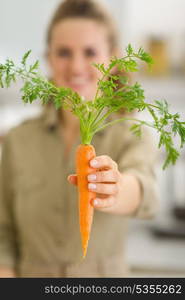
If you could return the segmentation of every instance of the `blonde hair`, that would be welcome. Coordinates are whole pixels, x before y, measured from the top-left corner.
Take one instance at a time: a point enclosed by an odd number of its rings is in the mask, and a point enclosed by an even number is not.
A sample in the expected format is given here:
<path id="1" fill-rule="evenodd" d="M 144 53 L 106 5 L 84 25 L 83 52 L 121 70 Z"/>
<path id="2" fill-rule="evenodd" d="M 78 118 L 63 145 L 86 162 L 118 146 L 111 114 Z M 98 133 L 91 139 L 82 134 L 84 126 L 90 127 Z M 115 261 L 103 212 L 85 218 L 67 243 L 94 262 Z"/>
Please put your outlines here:
<path id="1" fill-rule="evenodd" d="M 107 28 L 108 36 L 108 41 L 110 45 L 110 51 L 111 51 L 116 48 L 119 47 L 119 43 L 118 30 L 112 17 L 106 9 L 106 8 L 101 5 L 97 1 L 93 0 L 64 0 L 58 7 L 55 12 L 48 27 L 48 29 L 46 39 L 47 45 L 49 46 L 51 40 L 53 28 L 56 27 L 54 26 L 63 20 L 64 20 L 68 18 L 79 18 L 90 19 L 95 21 L 98 22 L 103 25 Z"/>

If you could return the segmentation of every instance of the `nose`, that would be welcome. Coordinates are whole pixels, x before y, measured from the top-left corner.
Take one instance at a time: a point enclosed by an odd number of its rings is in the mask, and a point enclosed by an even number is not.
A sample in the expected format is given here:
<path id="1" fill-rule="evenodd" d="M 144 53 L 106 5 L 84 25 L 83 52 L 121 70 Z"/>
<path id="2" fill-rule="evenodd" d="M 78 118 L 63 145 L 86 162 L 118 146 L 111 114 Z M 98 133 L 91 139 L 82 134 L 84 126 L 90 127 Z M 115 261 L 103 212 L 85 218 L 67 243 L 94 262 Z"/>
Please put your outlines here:
<path id="1" fill-rule="evenodd" d="M 76 53 L 71 57 L 70 66 L 71 73 L 76 75 L 77 74 L 83 73 L 86 69 L 87 64 L 84 57 L 83 56 L 83 55 Z"/>

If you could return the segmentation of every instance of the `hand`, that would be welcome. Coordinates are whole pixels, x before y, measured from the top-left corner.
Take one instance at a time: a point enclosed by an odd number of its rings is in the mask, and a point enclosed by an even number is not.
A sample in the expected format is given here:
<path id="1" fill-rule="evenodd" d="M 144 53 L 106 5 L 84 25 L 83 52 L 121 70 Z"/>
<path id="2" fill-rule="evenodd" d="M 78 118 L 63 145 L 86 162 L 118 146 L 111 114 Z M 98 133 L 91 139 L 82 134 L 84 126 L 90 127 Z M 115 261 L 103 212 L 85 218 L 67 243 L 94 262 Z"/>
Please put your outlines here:
<path id="1" fill-rule="evenodd" d="M 12 268 L 0 266 L 0 278 L 15 278 L 16 276 L 15 272 Z"/>
<path id="2" fill-rule="evenodd" d="M 103 211 L 111 212 L 112 208 L 118 204 L 120 198 L 122 183 L 122 174 L 119 172 L 117 163 L 110 158 L 110 157 L 106 155 L 101 155 L 103 156 L 98 156 L 94 158 L 94 159 L 90 161 L 90 166 L 96 169 L 96 171 L 87 177 L 89 190 L 96 192 L 96 196 L 97 196 L 94 200 L 92 204 L 96 209 Z M 73 174 L 68 176 L 68 181 L 73 184 L 77 185 L 77 174 Z"/>

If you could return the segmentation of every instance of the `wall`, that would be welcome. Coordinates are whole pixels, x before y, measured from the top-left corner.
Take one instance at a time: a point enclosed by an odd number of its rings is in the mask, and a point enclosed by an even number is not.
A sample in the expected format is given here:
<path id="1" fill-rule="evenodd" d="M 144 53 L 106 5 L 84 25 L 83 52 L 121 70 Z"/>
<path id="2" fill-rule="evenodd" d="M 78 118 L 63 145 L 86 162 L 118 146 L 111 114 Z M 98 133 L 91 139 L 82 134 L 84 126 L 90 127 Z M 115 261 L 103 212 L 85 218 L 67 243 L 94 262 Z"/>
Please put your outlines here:
<path id="1" fill-rule="evenodd" d="M 31 49 L 32 53 L 29 59 L 29 63 L 39 58 L 41 70 L 44 74 L 47 71 L 46 62 L 44 58 L 45 46 L 45 35 L 48 23 L 53 13 L 61 0 L 18 0 L 14 1 L 10 0 L 0 0 L 0 62 L 5 60 L 7 57 L 11 57 L 16 62 L 20 62 L 21 57 L 27 50 Z M 22 104 L 20 100 L 20 95 L 19 88 L 22 86 L 18 83 L 7 90 L 2 88 L 0 91 L 0 135 L 6 132 L 11 127 L 16 125 L 25 119 L 40 112 L 38 104 L 34 104 L 27 106 Z M 122 18 L 122 8 L 124 1 L 120 0 L 98 0 L 105 3 L 111 11 L 119 25 L 121 31 L 123 27 L 122 25 L 124 18 Z"/>
<path id="2" fill-rule="evenodd" d="M 18 60 L 20 57 L 20 55 L 29 49 L 32 49 L 32 56 L 38 58 L 42 60 L 45 48 L 45 34 L 47 27 L 48 22 L 58 4 L 62 0 L 34 0 L 30 1 L 22 0 L 18 0 L 14 1 L 10 0 L 1 0 L 0 21 L 0 59 L 11 57 Z M 122 6 L 124 1 L 118 0 L 99 0 L 100 2 L 104 2 L 110 8 L 118 23 L 121 29 L 122 19 Z"/>
<path id="3" fill-rule="evenodd" d="M 127 29 L 125 37 L 126 43 L 130 42 L 137 45 L 143 45 L 147 36 L 158 35 L 166 38 L 169 44 L 170 48 L 170 52 L 171 58 L 177 62 L 181 59 L 183 55 L 182 50 L 185 54 L 185 24 L 184 20 L 185 6 L 185 0 L 129 0 L 125 2 L 127 6 L 126 9 L 127 14 L 126 17 L 128 21 L 127 24 Z"/>

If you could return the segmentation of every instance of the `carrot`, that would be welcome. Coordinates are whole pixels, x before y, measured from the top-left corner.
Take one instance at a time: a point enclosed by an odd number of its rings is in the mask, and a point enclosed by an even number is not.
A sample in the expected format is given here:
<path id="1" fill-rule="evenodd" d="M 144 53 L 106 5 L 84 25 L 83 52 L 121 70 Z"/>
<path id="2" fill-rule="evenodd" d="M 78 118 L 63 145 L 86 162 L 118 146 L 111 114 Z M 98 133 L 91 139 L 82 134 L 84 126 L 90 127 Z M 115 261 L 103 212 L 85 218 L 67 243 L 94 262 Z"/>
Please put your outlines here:
<path id="1" fill-rule="evenodd" d="M 96 196 L 96 193 L 88 190 L 88 184 L 87 175 L 93 172 L 94 168 L 90 167 L 90 166 L 89 162 L 96 156 L 94 147 L 91 145 L 89 145 L 82 144 L 77 147 L 76 154 L 76 167 L 78 182 L 78 186 L 79 208 L 79 219 L 80 229 L 82 244 L 83 254 L 83 258 L 85 258 L 87 250 L 91 229 L 93 219 L 93 215 L 94 209 L 91 203 Z"/>

